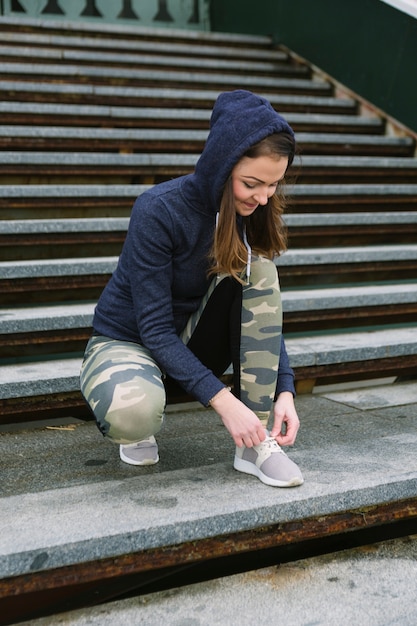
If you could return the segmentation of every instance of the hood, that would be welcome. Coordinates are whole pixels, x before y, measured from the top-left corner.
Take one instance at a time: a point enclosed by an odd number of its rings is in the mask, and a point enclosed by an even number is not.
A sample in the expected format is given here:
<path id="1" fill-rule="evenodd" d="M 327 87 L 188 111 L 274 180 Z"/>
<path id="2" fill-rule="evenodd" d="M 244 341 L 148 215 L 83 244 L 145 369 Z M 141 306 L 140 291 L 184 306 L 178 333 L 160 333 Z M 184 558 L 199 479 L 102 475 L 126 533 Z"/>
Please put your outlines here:
<path id="1" fill-rule="evenodd" d="M 267 136 L 277 132 L 286 132 L 294 135 L 293 131 L 284 118 L 276 112 L 268 101 L 262 97 L 245 90 L 234 91 L 221 93 L 217 99 L 212 112 L 210 123 L 210 131 L 203 151 L 196 165 L 192 183 L 198 186 L 200 198 L 204 199 L 205 209 L 209 208 L 212 213 L 218 211 L 223 188 L 234 166 L 246 151 L 252 146 Z"/>

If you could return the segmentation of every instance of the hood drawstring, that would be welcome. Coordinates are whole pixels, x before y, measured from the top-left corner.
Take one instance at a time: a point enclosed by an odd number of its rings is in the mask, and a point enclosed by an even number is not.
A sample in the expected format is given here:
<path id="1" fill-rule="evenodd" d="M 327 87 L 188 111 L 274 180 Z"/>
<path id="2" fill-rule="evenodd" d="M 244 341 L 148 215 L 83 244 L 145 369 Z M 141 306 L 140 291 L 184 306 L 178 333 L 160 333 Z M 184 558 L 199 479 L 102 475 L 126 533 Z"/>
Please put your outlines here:
<path id="1" fill-rule="evenodd" d="M 251 263 L 252 251 L 251 247 L 248 242 L 246 232 L 246 227 L 244 227 L 243 232 L 243 241 L 247 250 L 247 262 L 246 271 L 247 283 L 249 284 L 250 275 L 251 271 Z"/>

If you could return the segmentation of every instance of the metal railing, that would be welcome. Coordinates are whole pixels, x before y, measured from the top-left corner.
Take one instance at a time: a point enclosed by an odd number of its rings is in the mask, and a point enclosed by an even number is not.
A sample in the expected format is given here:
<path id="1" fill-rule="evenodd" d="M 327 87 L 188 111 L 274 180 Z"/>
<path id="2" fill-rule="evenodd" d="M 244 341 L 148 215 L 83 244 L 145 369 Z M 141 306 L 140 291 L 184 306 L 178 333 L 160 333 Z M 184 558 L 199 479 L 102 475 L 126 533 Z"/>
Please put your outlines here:
<path id="1" fill-rule="evenodd" d="M 208 0 L 1 0 L 0 5 L 1 15 L 25 18 L 52 18 L 56 20 L 88 21 L 118 23 L 128 23 L 137 25 L 178 28 L 190 28 L 196 30 L 209 30 L 208 19 Z"/>

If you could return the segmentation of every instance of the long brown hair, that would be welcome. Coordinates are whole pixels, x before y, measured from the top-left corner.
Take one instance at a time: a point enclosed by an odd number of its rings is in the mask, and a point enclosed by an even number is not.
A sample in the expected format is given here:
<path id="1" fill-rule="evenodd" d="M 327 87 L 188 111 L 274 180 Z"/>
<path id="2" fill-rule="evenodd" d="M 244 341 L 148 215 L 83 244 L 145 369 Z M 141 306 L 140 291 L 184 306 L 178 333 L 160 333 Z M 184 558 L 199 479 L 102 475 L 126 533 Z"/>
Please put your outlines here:
<path id="1" fill-rule="evenodd" d="M 240 275 L 247 262 L 247 250 L 238 229 L 232 185 L 231 175 L 225 185 L 220 205 L 218 222 L 210 255 L 212 262 L 210 274 L 221 273 L 227 273 L 242 283 Z M 268 200 L 266 205 L 259 205 L 251 215 L 243 219 L 248 241 L 254 252 L 271 259 L 285 251 L 287 244 L 287 231 L 282 216 L 285 207 L 284 180 L 278 183 L 276 191 Z M 292 164 L 295 153 L 295 139 L 288 133 L 277 133 L 268 136 L 250 148 L 242 157 L 256 158 L 262 156 L 267 156 L 278 159 L 282 157 L 288 158 L 288 167 Z"/>

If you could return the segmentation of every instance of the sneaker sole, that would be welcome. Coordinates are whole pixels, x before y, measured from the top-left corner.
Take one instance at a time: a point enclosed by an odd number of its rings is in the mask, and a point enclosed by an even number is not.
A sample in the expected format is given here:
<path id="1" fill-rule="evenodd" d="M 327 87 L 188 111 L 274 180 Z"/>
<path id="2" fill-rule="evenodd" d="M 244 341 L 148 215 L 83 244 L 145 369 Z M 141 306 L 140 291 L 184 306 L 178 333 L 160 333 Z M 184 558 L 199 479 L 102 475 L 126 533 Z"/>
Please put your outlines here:
<path id="1" fill-rule="evenodd" d="M 145 459 L 141 461 L 134 461 L 128 457 L 127 458 L 121 450 L 120 451 L 120 459 L 124 462 L 131 465 L 138 466 L 147 466 L 157 464 L 159 461 L 159 454 L 156 459 Z"/>
<path id="2" fill-rule="evenodd" d="M 294 477 L 288 481 L 281 481 L 271 478 L 267 476 L 254 464 L 248 461 L 244 460 L 235 455 L 234 462 L 234 468 L 238 471 L 251 475 L 256 476 L 259 480 L 265 484 L 270 486 L 281 487 L 290 487 L 299 486 L 303 484 L 304 480 L 298 476 Z"/>

